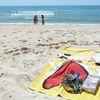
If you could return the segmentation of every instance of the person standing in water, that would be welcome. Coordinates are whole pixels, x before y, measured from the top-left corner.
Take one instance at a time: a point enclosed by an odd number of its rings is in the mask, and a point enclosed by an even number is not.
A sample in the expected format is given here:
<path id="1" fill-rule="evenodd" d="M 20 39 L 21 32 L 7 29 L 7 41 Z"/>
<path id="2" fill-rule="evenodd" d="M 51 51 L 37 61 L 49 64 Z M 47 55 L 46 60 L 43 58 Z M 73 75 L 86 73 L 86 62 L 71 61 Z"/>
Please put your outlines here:
<path id="1" fill-rule="evenodd" d="M 34 24 L 38 24 L 38 16 L 36 14 L 34 17 Z"/>
<path id="2" fill-rule="evenodd" d="M 43 26 L 45 23 L 44 15 L 41 15 L 41 20 Z"/>

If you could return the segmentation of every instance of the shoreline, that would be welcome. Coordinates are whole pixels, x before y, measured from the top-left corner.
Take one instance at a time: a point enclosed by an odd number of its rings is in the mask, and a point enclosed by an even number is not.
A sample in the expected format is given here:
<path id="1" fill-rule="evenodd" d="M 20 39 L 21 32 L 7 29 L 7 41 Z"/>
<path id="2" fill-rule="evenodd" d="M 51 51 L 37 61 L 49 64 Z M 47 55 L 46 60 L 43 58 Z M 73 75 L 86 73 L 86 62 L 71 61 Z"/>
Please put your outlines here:
<path id="1" fill-rule="evenodd" d="M 35 23 L 0 23 L 0 25 L 31 25 L 38 26 L 42 25 L 40 26 L 51 25 L 100 25 L 100 23 L 45 23 L 45 25 L 43 25 L 40 23 L 36 25 L 33 24 Z"/>

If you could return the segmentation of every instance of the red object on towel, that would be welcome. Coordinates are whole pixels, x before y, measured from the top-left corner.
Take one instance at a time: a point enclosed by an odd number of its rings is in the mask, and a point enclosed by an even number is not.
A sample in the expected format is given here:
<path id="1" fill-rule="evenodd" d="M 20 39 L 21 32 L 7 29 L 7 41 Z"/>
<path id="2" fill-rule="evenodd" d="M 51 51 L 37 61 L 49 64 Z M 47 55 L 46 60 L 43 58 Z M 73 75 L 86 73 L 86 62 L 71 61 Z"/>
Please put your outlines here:
<path id="1" fill-rule="evenodd" d="M 88 73 L 86 69 L 83 68 L 85 67 L 83 67 L 74 61 L 71 61 L 65 64 L 61 67 L 53 74 L 46 79 L 44 80 L 43 84 L 43 88 L 48 89 L 49 89 L 56 86 L 60 85 L 62 80 L 62 77 L 67 74 L 70 74 L 72 70 L 74 73 L 78 73 L 80 75 L 78 77 L 83 80 L 85 80 L 86 76 L 87 78 Z"/>

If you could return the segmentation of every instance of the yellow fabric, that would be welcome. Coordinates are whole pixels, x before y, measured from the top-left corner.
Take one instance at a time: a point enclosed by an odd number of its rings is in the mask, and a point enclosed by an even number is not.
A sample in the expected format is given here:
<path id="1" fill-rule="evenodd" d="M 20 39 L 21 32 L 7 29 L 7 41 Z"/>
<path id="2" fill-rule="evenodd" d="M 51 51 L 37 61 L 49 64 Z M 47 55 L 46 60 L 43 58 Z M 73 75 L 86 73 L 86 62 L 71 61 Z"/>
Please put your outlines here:
<path id="1" fill-rule="evenodd" d="M 43 82 L 47 77 L 47 75 L 45 75 L 49 72 L 53 72 L 51 71 L 53 70 L 50 64 L 48 63 L 38 78 L 31 84 L 29 88 L 33 90 L 37 90 L 41 92 L 55 96 L 57 96 L 60 92 L 61 94 L 62 89 L 61 86 L 57 86 L 53 88 L 49 89 L 44 89 L 42 86 Z M 62 60 L 64 59 L 52 59 L 54 60 L 50 60 L 56 65 L 54 66 L 58 66 L 59 61 L 60 62 L 64 63 L 68 61 L 69 60 L 64 60 L 66 59 Z"/>
<path id="2" fill-rule="evenodd" d="M 48 63 L 45 67 L 41 74 L 40 75 L 29 87 L 29 88 L 33 90 L 37 90 L 41 92 L 55 96 L 60 95 L 65 98 L 67 99 L 78 100 L 99 100 L 100 98 L 100 87 L 98 90 L 96 94 L 96 95 L 85 93 L 87 92 L 83 92 L 80 94 L 71 94 L 65 91 L 62 86 L 57 86 L 53 88 L 49 89 L 44 89 L 42 86 L 42 84 L 44 80 L 45 79 L 47 78 L 47 74 L 48 72 L 52 72 L 53 69 L 52 68 L 50 64 Z M 96 75 L 96 70 L 99 69 L 100 71 L 100 66 L 96 66 L 95 63 L 96 62 L 89 56 L 94 56 L 96 53 L 100 53 L 100 50 L 96 51 L 93 51 L 89 49 L 84 49 L 70 48 L 67 47 L 63 48 L 64 49 L 58 51 L 58 54 L 62 54 L 65 53 L 70 54 L 74 56 L 81 56 L 79 57 L 83 56 L 87 58 L 86 59 L 81 62 L 86 65 L 87 65 L 88 69 L 93 72 L 94 75 Z M 60 62 L 64 63 L 68 61 L 69 60 L 63 59 L 57 58 L 59 59 L 53 59 L 52 61 L 57 67 L 58 65 L 59 61 Z M 91 58 L 89 58 L 87 57 L 89 57 Z"/>

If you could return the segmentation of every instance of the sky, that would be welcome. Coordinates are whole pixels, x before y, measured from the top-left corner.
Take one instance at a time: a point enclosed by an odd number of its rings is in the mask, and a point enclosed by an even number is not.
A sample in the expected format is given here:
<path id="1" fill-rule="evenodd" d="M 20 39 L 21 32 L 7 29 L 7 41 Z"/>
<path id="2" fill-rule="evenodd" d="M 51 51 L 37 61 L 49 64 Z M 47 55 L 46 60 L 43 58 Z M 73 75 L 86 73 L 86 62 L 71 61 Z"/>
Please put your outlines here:
<path id="1" fill-rule="evenodd" d="M 0 0 L 0 6 L 4 6 L 9 5 L 7 6 L 11 5 L 13 6 L 16 5 L 100 5 L 100 0 Z"/>

